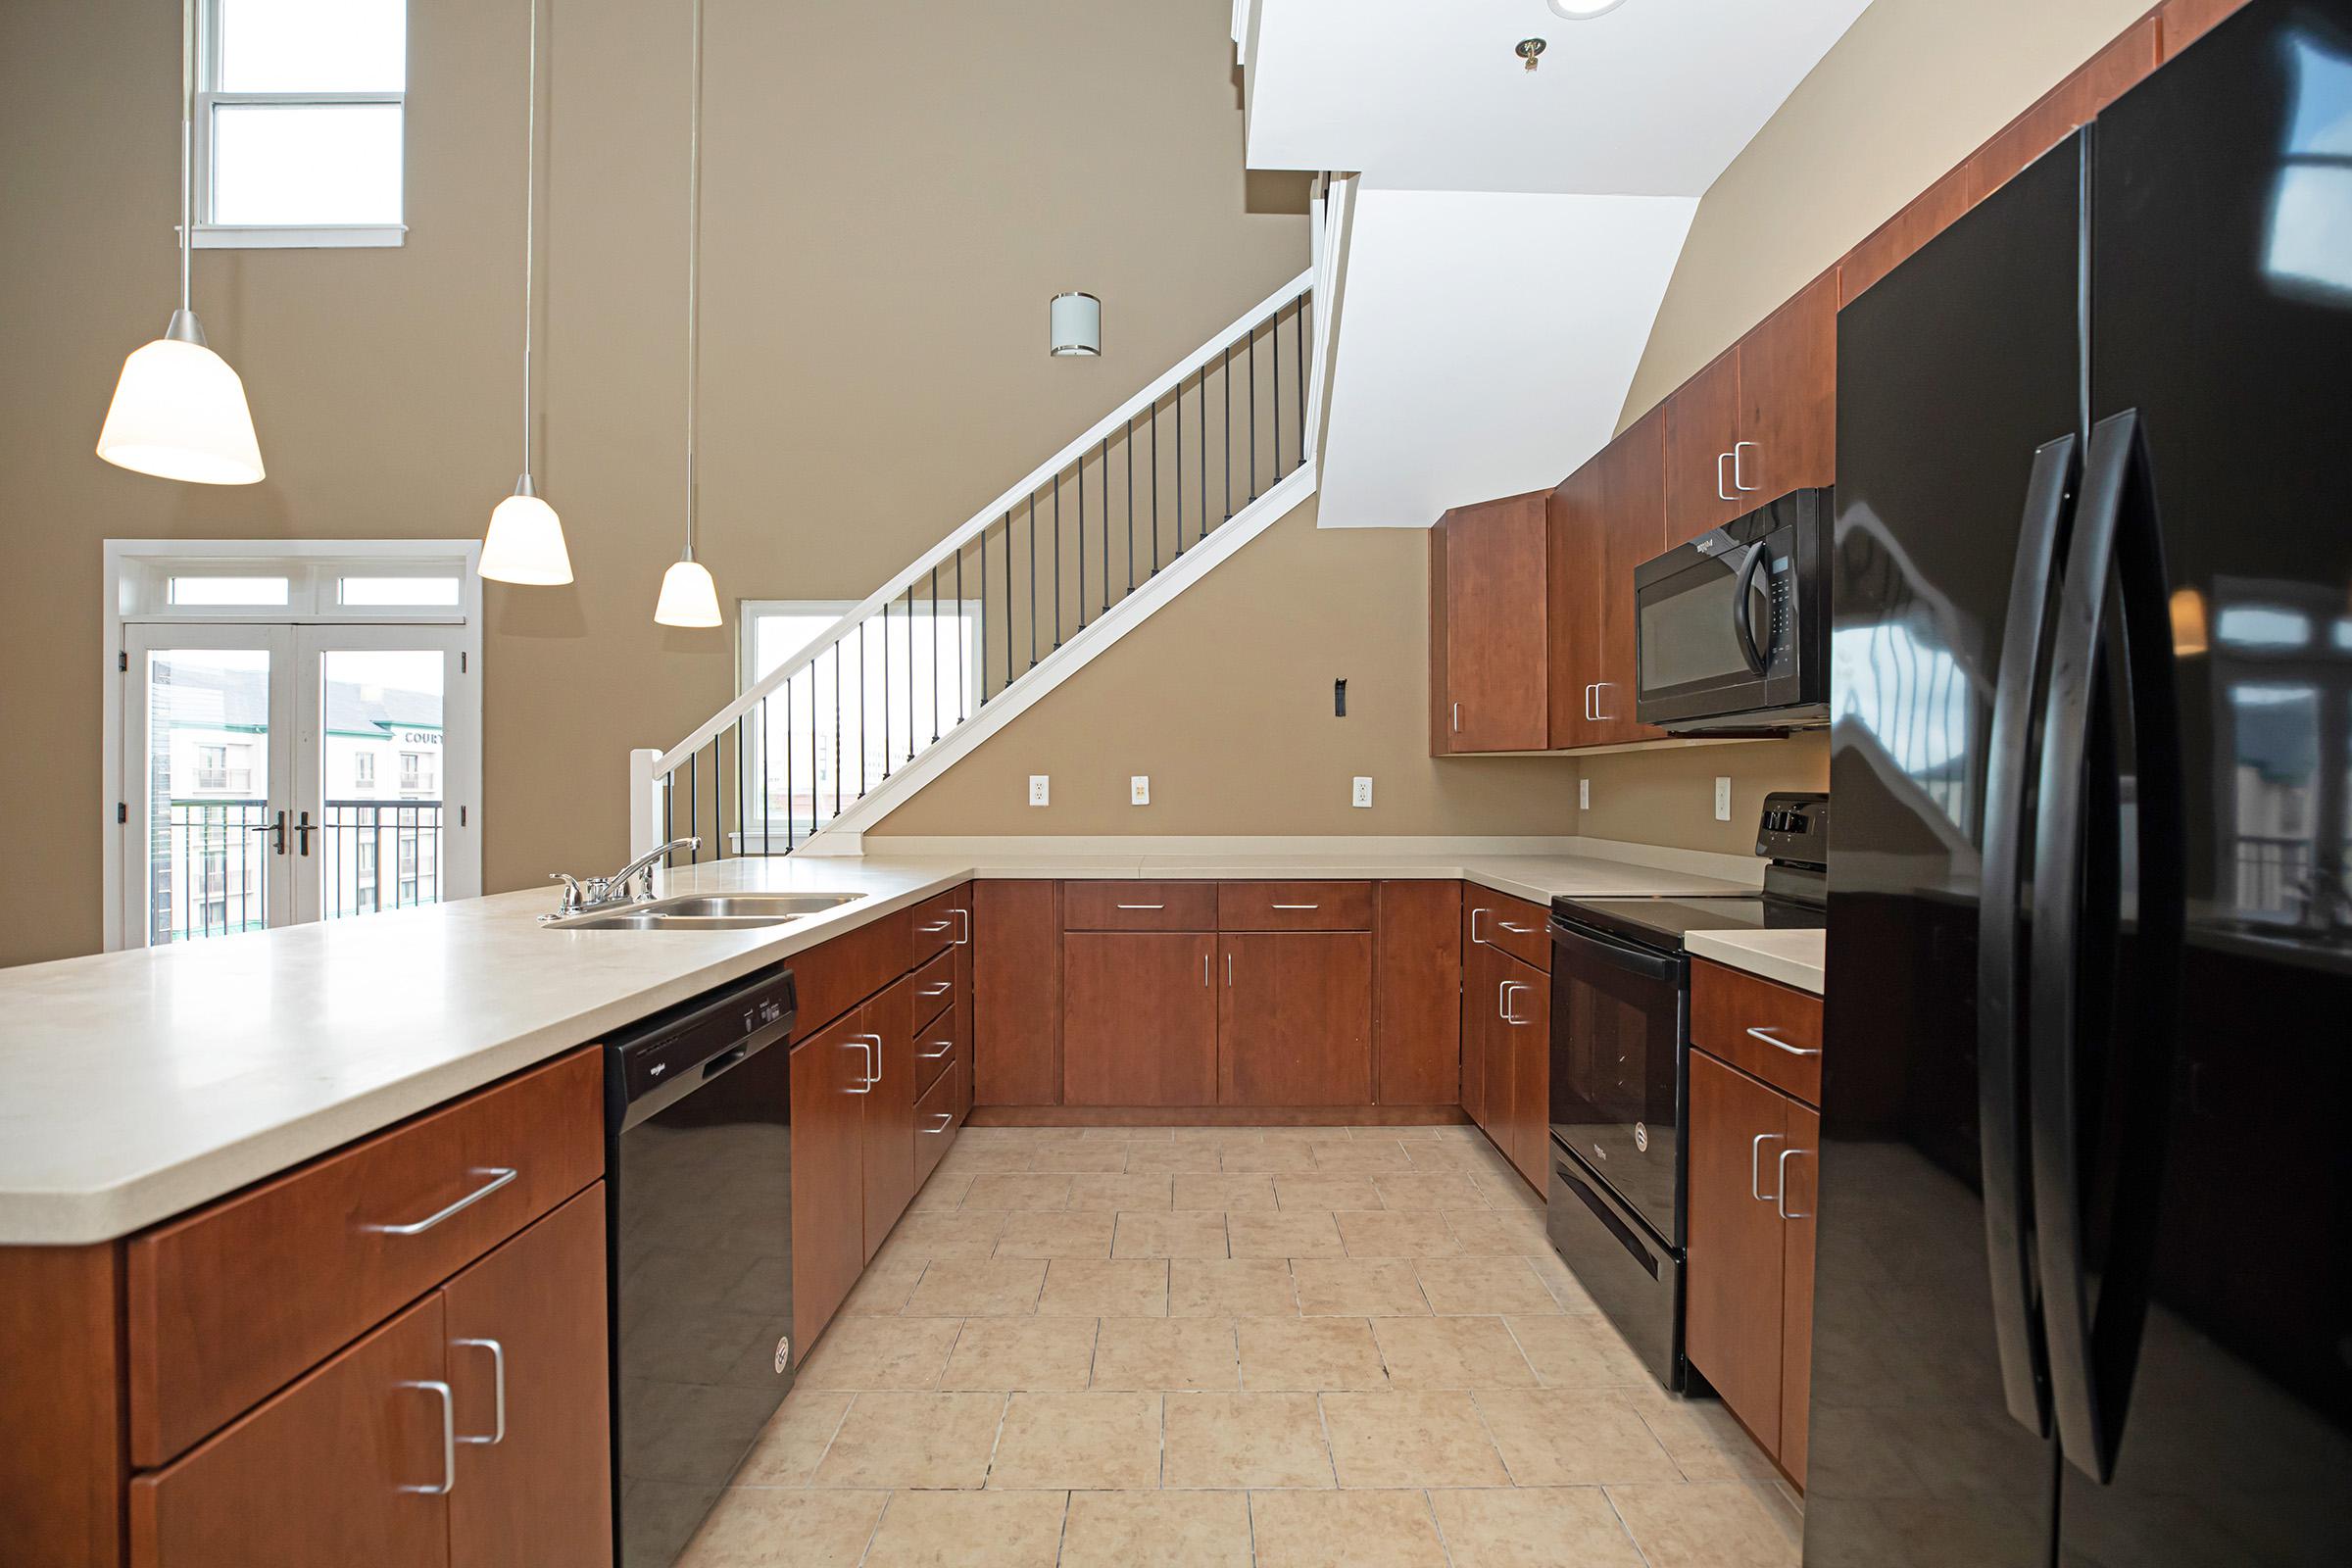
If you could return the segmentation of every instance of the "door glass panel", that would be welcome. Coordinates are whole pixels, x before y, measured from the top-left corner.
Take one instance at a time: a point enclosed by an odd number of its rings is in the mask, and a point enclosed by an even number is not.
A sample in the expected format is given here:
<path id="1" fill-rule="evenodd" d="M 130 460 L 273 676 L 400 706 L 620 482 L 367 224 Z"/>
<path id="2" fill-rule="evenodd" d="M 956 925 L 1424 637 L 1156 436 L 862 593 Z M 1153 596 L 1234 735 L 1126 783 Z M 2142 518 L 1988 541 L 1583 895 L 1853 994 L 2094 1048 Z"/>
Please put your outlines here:
<path id="1" fill-rule="evenodd" d="M 270 699 L 271 656 L 265 650 L 156 650 L 147 657 L 147 828 L 149 941 L 163 943 L 260 929 L 270 923 L 266 858 L 270 854 Z"/>
<path id="2" fill-rule="evenodd" d="M 320 913 L 328 919 L 442 901 L 444 853 L 445 657 L 440 650 L 338 650 L 320 654 L 320 798 L 323 808 L 317 874 L 322 878 Z"/>

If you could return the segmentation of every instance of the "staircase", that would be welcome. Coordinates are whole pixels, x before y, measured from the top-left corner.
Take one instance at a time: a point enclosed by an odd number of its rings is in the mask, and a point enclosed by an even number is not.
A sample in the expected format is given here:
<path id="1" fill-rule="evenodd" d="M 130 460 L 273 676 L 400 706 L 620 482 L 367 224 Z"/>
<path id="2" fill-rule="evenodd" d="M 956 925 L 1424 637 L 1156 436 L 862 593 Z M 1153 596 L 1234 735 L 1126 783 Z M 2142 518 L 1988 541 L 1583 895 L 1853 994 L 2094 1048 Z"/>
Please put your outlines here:
<path id="1" fill-rule="evenodd" d="M 1313 493 L 1316 467 L 1304 448 L 1322 394 L 1310 268 L 1140 391 L 935 545 L 670 749 L 630 754 L 630 847 L 633 857 L 685 834 L 702 838 L 687 861 L 795 853 L 855 854 L 862 831 Z"/>

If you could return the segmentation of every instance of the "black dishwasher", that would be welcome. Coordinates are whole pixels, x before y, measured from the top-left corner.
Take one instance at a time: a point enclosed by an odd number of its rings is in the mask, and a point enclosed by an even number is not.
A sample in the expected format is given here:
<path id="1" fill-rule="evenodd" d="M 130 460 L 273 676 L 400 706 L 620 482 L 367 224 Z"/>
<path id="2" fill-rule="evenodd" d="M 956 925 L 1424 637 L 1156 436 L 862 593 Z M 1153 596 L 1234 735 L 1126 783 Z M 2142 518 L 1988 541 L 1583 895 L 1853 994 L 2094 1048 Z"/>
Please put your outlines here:
<path id="1" fill-rule="evenodd" d="M 665 1568 L 674 1562 L 793 1383 L 790 1054 L 785 1044 L 797 1014 L 794 976 L 773 966 L 665 1010 L 611 1037 L 607 1047 L 607 1172 L 616 1562 L 624 1568 Z"/>

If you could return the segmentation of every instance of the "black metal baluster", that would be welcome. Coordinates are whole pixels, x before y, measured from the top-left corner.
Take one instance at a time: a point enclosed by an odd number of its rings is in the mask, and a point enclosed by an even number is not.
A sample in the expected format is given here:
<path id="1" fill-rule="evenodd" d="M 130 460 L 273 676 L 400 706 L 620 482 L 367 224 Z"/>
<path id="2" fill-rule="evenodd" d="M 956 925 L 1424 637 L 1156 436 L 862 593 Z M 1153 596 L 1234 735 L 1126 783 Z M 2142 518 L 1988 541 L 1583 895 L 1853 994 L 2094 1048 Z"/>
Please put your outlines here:
<path id="1" fill-rule="evenodd" d="M 785 783 L 787 795 L 787 854 L 795 847 L 797 837 L 792 812 L 791 789 L 792 767 L 792 717 L 791 681 L 789 677 L 783 685 L 787 715 L 782 726 L 784 737 Z M 772 854 L 769 823 L 770 796 L 766 773 L 769 758 L 766 728 L 768 702 L 761 704 L 762 833 L 762 849 Z M 808 672 L 813 709 L 814 668 L 812 661 Z"/>
<path id="2" fill-rule="evenodd" d="M 689 835 L 699 839 L 699 780 L 697 771 L 699 750 L 690 754 L 688 761 L 689 773 Z M 692 863 L 699 862 L 699 844 L 688 852 L 693 858 Z M 668 858 L 668 863 L 674 864 L 674 855 Z"/>
<path id="3" fill-rule="evenodd" d="M 1056 650 L 1061 646 L 1061 614 L 1062 599 L 1060 565 L 1062 536 L 1059 521 L 1060 473 L 1056 472 L 1054 477 L 1052 519 L 1054 530 L 1053 561 L 1053 583 L 1054 595 L 1054 630 L 1053 647 Z"/>
<path id="4" fill-rule="evenodd" d="M 1254 347 L 1258 329 L 1252 325 L 1248 340 L 1247 369 L 1250 379 L 1250 393 L 1248 401 L 1250 500 L 1254 501 L 1258 494 L 1257 483 L 1256 449 Z"/>
<path id="5" fill-rule="evenodd" d="M 974 635 L 972 626 L 967 623 L 961 577 L 962 549 L 959 545 L 956 557 L 954 602 L 957 610 L 957 623 L 958 725 L 968 717 L 969 673 L 966 668 L 967 646 Z M 983 588 L 980 624 L 984 629 L 985 592 Z M 983 535 L 983 565 L 985 557 L 985 529 Z M 983 640 L 981 646 L 985 649 L 983 629 L 979 634 Z"/>
<path id="6" fill-rule="evenodd" d="M 1305 326 L 1308 299 L 1302 295 L 1294 311 L 1295 336 L 1295 360 L 1297 387 L 1296 399 L 1299 437 L 1298 446 L 1298 462 L 1301 466 L 1305 460 L 1304 445 L 1307 438 L 1306 394 L 1309 373 L 1305 359 Z"/>
<path id="7" fill-rule="evenodd" d="M 1153 480 L 1151 490 L 1151 512 L 1152 546 L 1152 575 L 1160 569 L 1158 505 L 1158 473 L 1156 440 L 1156 421 L 1157 398 L 1151 405 L 1148 425 L 1153 473 Z"/>
<path id="8" fill-rule="evenodd" d="M 1102 499 L 1101 516 L 1102 544 L 1101 548 L 1102 586 L 1102 610 L 1105 613 L 1110 607 L 1108 564 L 1108 485 L 1107 437 L 1104 436 L 1099 446 L 1098 466 Z"/>
<path id="9" fill-rule="evenodd" d="M 1037 557 L 1035 536 L 1036 518 L 1036 494 L 1033 490 L 1028 499 L 1029 520 L 1029 583 L 1031 594 L 1030 638 L 1030 669 L 1037 663 L 1037 629 L 1039 617 L 1037 603 Z M 1008 667 L 1008 683 L 1010 678 L 1010 672 Z"/>
<path id="10" fill-rule="evenodd" d="M 1131 416 L 1126 419 L 1123 446 L 1126 472 L 1127 574 L 1127 592 L 1132 595 L 1135 585 L 1134 575 L 1135 554 L 1133 492 L 1134 488 L 1132 421 Z"/>
<path id="11" fill-rule="evenodd" d="M 914 755 L 917 727 L 913 671 L 914 625 L 912 588 L 910 583 L 906 595 L 907 670 L 906 675 L 906 701 L 908 719 L 908 743 L 907 761 L 911 762 Z"/>
<path id="12" fill-rule="evenodd" d="M 978 704 L 984 707 L 990 695 L 987 677 L 988 646 L 985 630 L 988 599 L 987 555 L 987 530 L 984 526 L 978 541 L 979 570 L 980 583 L 978 640 L 977 646 L 979 668 Z"/>
<path id="13" fill-rule="evenodd" d="M 1231 440 L 1230 345 L 1220 351 L 1221 361 L 1221 387 L 1224 406 L 1223 416 L 1222 466 L 1223 469 L 1223 511 L 1225 519 L 1230 520 L 1233 513 L 1231 502 L 1231 460 L 1233 444 Z"/>
<path id="14" fill-rule="evenodd" d="M 1271 426 L 1273 449 L 1273 477 L 1278 482 L 1282 474 L 1280 444 L 1280 340 L 1279 336 L 1280 313 L 1279 307 L 1271 321 L 1269 329 L 1272 370 L 1271 405 L 1273 412 Z"/>
<path id="15" fill-rule="evenodd" d="M 934 730 L 932 740 L 935 745 L 940 737 L 940 696 L 938 689 L 940 660 L 938 652 L 938 573 L 935 564 L 931 568 L 930 657 L 934 710 Z"/>
<path id="16" fill-rule="evenodd" d="M 1176 435 L 1173 466 L 1175 477 L 1175 556 L 1180 558 L 1184 550 L 1183 510 L 1184 502 L 1182 482 L 1184 471 L 1182 441 L 1183 424 L 1182 414 L 1182 378 L 1176 385 L 1172 402 L 1172 414 L 1175 419 Z"/>
<path id="17" fill-rule="evenodd" d="M 665 843 L 674 839 L 672 808 L 674 793 L 674 769 L 662 776 L 662 838 Z"/>
<path id="18" fill-rule="evenodd" d="M 1208 529 L 1205 477 L 1206 440 L 1206 376 L 1204 367 L 1200 375 L 1199 388 L 1200 437 L 1199 444 L 1199 460 L 1200 527 L 1197 542 L 1203 540 Z M 1230 429 L 1226 433 L 1226 441 L 1230 444 Z"/>
<path id="19" fill-rule="evenodd" d="M 860 678 L 858 688 L 860 728 L 859 746 L 860 775 L 859 799 L 863 797 L 869 787 L 867 760 L 870 749 L 867 744 L 867 730 L 866 710 L 869 694 L 865 630 L 872 617 L 868 616 L 858 624 L 860 662 Z"/>
<path id="20" fill-rule="evenodd" d="M 1083 474 L 1083 455 L 1073 466 L 1073 480 L 1077 498 L 1076 607 L 1079 630 L 1083 630 L 1087 622 L 1085 608 L 1087 596 L 1085 589 L 1086 558 L 1084 548 L 1085 515 Z"/>

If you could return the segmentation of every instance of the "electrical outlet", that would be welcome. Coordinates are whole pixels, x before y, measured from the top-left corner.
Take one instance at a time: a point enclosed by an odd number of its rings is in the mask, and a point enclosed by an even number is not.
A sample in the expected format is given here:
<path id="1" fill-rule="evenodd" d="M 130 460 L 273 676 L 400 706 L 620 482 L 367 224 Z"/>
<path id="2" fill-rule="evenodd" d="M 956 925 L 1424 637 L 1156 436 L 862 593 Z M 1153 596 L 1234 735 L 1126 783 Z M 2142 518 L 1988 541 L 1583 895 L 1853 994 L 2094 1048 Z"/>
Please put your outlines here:
<path id="1" fill-rule="evenodd" d="M 1716 776 L 1714 783 L 1714 816 L 1716 820 L 1728 822 L 1732 819 L 1732 779 L 1727 776 Z"/>
<path id="2" fill-rule="evenodd" d="M 1027 800 L 1031 807 L 1044 807 L 1050 805 L 1050 779 L 1048 775 L 1030 775 Z"/>
<path id="3" fill-rule="evenodd" d="M 1373 779 L 1368 776 L 1355 776 L 1352 782 L 1352 804 L 1354 808 L 1367 808 L 1373 805 Z"/>
<path id="4" fill-rule="evenodd" d="M 1580 810 L 1591 808 L 1591 787 L 1590 778 L 1579 778 L 1578 803 Z"/>
<path id="5" fill-rule="evenodd" d="M 1145 806 L 1150 804 L 1150 781 L 1147 775 L 1135 775 L 1130 778 L 1130 804 L 1134 806 Z"/>

